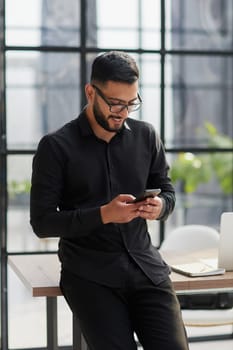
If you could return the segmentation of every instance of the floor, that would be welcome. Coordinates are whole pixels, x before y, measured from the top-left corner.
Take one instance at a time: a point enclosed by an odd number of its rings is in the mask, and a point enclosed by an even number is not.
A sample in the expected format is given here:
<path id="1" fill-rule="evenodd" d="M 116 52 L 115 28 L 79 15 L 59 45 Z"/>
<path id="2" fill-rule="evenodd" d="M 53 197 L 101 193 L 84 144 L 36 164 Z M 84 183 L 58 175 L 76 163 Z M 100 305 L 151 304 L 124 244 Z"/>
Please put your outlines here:
<path id="1" fill-rule="evenodd" d="M 218 341 L 202 342 L 193 343 L 189 344 L 189 350 L 233 350 L 233 340 L 226 340 L 222 341 Z M 142 350 L 142 348 L 140 346 L 138 350 Z"/>
<path id="2" fill-rule="evenodd" d="M 227 340 L 225 341 L 207 342 L 203 342 L 193 343 L 188 346 L 190 346 L 190 350 L 233 350 L 233 340 Z M 137 349 L 140 350 L 141 350 L 141 348 Z"/>
<path id="3" fill-rule="evenodd" d="M 207 341 L 201 342 L 192 342 L 189 344 L 190 348 L 190 350 L 233 350 L 233 337 L 232 339 L 226 340 Z M 194 337 L 194 336 L 207 335 L 215 335 L 228 334 L 233 333 L 233 326 L 227 325 L 229 326 L 215 327 L 201 327 L 195 328 L 191 327 L 187 328 L 187 331 L 188 335 Z"/>
<path id="4" fill-rule="evenodd" d="M 194 343 L 190 344 L 190 350 L 233 350 L 233 340 L 224 340 L 226 341 L 206 342 L 198 343 Z"/>

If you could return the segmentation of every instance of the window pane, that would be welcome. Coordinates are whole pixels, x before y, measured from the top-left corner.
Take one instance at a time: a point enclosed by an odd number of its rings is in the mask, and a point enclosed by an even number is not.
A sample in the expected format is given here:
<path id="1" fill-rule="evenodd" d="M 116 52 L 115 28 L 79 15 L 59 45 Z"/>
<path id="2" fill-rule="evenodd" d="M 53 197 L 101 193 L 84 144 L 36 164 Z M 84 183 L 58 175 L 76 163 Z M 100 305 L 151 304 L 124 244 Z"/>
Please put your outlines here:
<path id="1" fill-rule="evenodd" d="M 232 100 L 233 90 L 232 57 L 210 56 L 181 56 L 175 55 L 168 57 L 166 64 L 166 102 L 165 106 L 166 112 L 166 132 L 167 146 L 172 147 L 180 147 L 184 146 L 189 147 L 196 146 L 201 147 L 205 146 L 210 147 L 232 147 L 233 127 L 233 119 Z M 214 128 L 216 128 L 216 134 L 223 134 L 223 139 L 214 138 Z"/>
<path id="2" fill-rule="evenodd" d="M 32 156 L 27 156 L 22 155 L 18 156 L 8 156 L 7 168 L 8 174 L 8 211 L 7 215 L 8 235 L 8 251 L 13 252 L 57 250 L 57 238 L 39 239 L 32 231 L 29 221 L 29 197 L 31 173 Z"/>
<path id="3" fill-rule="evenodd" d="M 41 136 L 50 131 L 54 130 L 75 117 L 80 109 L 79 72 L 79 54 L 63 53 L 20 52 L 8 52 L 6 64 L 6 78 L 7 88 L 6 92 L 7 102 L 7 139 L 9 148 L 20 148 L 35 147 Z"/>
<path id="4" fill-rule="evenodd" d="M 112 2 L 108 0 L 96 0 L 97 22 L 97 47 L 130 49 L 131 48 L 158 49 L 160 45 L 160 2 L 151 0 L 144 1 L 126 0 L 119 0 L 116 2 Z M 87 30 L 89 34 L 93 31 L 93 28 L 89 26 Z M 92 1 L 88 0 L 89 8 L 90 8 Z"/>
<path id="5" fill-rule="evenodd" d="M 160 1 L 148 0 L 144 1 L 141 1 L 141 8 L 139 13 L 141 13 L 141 25 L 139 21 L 139 25 L 141 32 L 141 47 L 144 49 L 149 49 L 156 50 L 160 48 L 161 42 L 160 38 L 161 34 L 160 30 L 161 24 L 161 18 Z"/>
<path id="6" fill-rule="evenodd" d="M 175 186 L 177 199 L 176 208 L 172 216 L 175 226 L 186 224 L 204 224 L 218 228 L 221 213 L 225 211 L 233 211 L 233 205 L 232 199 L 233 191 L 233 152 L 206 153 L 201 153 L 181 152 L 177 154 L 170 155 L 169 159 L 170 167 L 170 174 L 172 181 Z"/>
<path id="7" fill-rule="evenodd" d="M 153 124 L 158 131 L 160 127 L 160 56 L 156 54 L 144 54 L 136 57 L 139 67 L 140 71 L 140 92 L 142 96 L 143 102 L 141 110 L 141 119 L 149 122 Z"/>
<path id="8" fill-rule="evenodd" d="M 217 1 L 213 0 L 208 1 L 198 0 L 167 0 L 167 10 L 172 9 L 167 14 L 166 18 L 167 20 L 166 24 L 167 32 L 171 32 L 171 39 L 168 35 L 167 47 L 174 49 L 217 50 L 232 50 L 233 46 L 233 4 L 232 0 Z"/>
<path id="9" fill-rule="evenodd" d="M 79 34 L 80 30 L 79 20 L 80 16 L 79 11 L 79 1 L 75 0 L 68 0 L 64 1 L 58 0 L 52 0 L 48 1 L 42 0 L 22 0 L 18 1 L 12 0 L 8 0 L 6 3 L 6 41 L 7 45 L 38 46 L 42 45 L 57 46 L 78 46 L 80 42 L 80 38 Z"/>

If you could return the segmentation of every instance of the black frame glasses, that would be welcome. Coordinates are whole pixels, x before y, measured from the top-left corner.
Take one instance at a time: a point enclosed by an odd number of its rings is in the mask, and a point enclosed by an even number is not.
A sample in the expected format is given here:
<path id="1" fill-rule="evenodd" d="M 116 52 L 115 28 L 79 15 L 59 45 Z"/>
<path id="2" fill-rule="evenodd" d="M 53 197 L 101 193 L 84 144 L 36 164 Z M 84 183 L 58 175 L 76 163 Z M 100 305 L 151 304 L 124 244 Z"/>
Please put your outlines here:
<path id="1" fill-rule="evenodd" d="M 128 113 L 131 113 L 138 110 L 141 106 L 142 102 L 142 100 L 138 92 L 137 95 L 137 97 L 139 102 L 128 104 L 124 104 L 120 103 L 114 104 L 110 103 L 103 93 L 96 85 L 92 84 L 93 88 L 95 89 L 97 93 L 104 101 L 108 106 L 111 113 L 118 113 L 122 112 L 125 108 L 127 109 Z"/>

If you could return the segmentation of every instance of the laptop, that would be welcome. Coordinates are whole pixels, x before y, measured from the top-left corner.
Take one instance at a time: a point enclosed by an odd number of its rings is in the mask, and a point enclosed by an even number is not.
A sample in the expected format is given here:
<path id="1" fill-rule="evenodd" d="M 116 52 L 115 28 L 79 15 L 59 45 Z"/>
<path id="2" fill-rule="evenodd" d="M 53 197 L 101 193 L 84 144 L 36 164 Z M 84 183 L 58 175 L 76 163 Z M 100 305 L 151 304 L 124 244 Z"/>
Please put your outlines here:
<path id="1" fill-rule="evenodd" d="M 218 267 L 225 268 L 226 271 L 233 271 L 233 212 L 225 212 L 221 214 L 220 225 L 220 238 L 218 254 Z"/>

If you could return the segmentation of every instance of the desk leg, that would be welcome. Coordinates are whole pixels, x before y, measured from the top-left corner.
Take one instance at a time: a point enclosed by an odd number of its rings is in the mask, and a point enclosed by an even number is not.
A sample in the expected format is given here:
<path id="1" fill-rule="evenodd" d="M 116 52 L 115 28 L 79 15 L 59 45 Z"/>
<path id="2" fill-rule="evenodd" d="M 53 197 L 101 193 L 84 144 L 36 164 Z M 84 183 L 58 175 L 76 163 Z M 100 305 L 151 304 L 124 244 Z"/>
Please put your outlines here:
<path id="1" fill-rule="evenodd" d="M 57 326 L 57 298 L 55 297 L 48 297 L 46 298 L 47 316 L 47 346 L 48 350 L 57 350 L 58 348 Z"/>
<path id="2" fill-rule="evenodd" d="M 73 315 L 73 350 L 89 350 L 85 340 L 81 332 L 79 320 Z"/>

